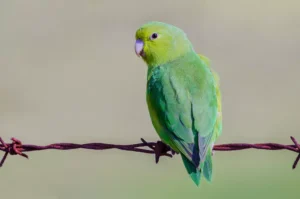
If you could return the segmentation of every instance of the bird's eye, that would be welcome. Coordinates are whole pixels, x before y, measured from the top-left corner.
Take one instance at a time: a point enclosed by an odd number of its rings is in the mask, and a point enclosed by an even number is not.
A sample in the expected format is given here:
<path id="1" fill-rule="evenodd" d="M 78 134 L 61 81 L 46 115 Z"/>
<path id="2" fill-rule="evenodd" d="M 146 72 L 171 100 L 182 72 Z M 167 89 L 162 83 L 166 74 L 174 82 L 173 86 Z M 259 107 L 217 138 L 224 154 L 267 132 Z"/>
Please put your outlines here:
<path id="1" fill-rule="evenodd" d="M 156 39 L 158 36 L 158 34 L 157 33 L 153 33 L 150 38 L 152 40 Z"/>

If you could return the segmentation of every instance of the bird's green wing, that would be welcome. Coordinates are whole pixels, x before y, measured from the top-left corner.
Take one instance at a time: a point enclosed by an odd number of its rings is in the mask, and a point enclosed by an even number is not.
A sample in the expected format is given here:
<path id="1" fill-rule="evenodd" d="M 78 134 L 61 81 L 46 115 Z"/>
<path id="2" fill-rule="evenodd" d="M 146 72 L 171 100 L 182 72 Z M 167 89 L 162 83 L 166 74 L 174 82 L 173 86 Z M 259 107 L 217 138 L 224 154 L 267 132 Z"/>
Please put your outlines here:
<path id="1" fill-rule="evenodd" d="M 183 63 L 188 64 L 184 67 L 168 67 L 172 69 L 162 77 L 161 85 L 156 85 L 156 89 L 152 89 L 149 94 L 150 95 L 149 99 L 152 109 L 154 109 L 156 113 L 154 117 L 157 117 L 164 132 L 167 132 L 165 138 L 165 142 L 173 146 L 197 167 L 205 161 L 205 157 L 207 150 L 211 143 L 211 140 L 213 136 L 217 113 L 217 103 L 213 77 L 207 66 L 198 58 Z"/>
<path id="2" fill-rule="evenodd" d="M 215 83 L 215 87 L 217 98 L 217 105 L 218 109 L 217 120 L 215 126 L 215 133 L 216 137 L 220 136 L 222 132 L 222 108 L 221 97 L 222 99 L 220 88 L 220 79 L 218 75 L 211 67 L 210 60 L 205 56 L 201 54 L 198 54 L 198 55 L 202 61 L 204 61 L 207 67 L 209 67 L 214 77 Z"/>

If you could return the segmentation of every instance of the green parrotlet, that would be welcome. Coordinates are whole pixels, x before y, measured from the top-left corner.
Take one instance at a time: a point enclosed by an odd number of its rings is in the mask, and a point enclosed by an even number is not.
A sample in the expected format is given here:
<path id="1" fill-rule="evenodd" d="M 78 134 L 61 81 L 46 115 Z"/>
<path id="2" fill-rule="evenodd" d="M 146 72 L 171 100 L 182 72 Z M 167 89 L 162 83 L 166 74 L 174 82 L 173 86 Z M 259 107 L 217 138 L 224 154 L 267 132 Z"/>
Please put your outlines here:
<path id="1" fill-rule="evenodd" d="M 164 143 L 181 155 L 184 165 L 188 173 L 196 185 L 199 186 L 202 174 L 210 183 L 212 178 L 212 152 L 214 143 L 222 131 L 221 93 L 219 87 L 219 76 L 211 69 L 209 59 L 202 55 L 196 53 L 190 41 L 184 31 L 177 27 L 172 25 L 160 22 L 150 22 L 141 26 L 136 32 L 135 53 L 144 60 L 148 67 L 147 79 L 146 96 L 149 111 L 153 126 L 163 143 Z"/>

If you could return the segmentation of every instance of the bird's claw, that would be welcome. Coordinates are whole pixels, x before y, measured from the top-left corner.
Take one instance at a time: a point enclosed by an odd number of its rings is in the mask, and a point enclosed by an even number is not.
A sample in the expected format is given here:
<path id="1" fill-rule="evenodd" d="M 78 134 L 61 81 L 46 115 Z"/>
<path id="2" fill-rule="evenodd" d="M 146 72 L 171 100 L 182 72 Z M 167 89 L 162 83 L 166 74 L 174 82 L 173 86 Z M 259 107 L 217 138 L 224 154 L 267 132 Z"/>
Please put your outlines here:
<path id="1" fill-rule="evenodd" d="M 157 142 L 154 148 L 155 156 L 155 162 L 158 163 L 159 161 L 160 156 L 166 155 L 168 152 L 169 150 L 170 152 L 170 148 L 162 142 L 161 141 L 157 141 Z"/>
<path id="2" fill-rule="evenodd" d="M 176 154 L 178 154 L 173 150 L 169 147 L 169 146 L 165 144 L 161 141 L 157 141 L 156 143 L 150 143 L 146 142 L 142 137 L 141 140 L 144 144 L 145 144 L 150 148 L 152 149 L 155 155 L 155 162 L 158 163 L 161 156 L 164 156 L 171 157 Z"/>

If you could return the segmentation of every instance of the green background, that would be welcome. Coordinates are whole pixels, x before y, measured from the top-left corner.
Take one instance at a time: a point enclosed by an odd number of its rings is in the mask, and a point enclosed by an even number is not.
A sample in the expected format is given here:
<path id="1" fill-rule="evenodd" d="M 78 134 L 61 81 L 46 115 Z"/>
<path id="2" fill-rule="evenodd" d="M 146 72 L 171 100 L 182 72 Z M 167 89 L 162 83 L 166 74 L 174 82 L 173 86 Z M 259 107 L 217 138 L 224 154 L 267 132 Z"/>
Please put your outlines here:
<path id="1" fill-rule="evenodd" d="M 48 144 L 56 142 L 73 142 L 77 143 L 96 142 L 119 143 L 138 143 L 140 137 L 155 142 L 158 138 L 151 124 L 145 100 L 146 65 L 134 54 L 134 35 L 137 28 L 144 23 L 151 20 L 158 20 L 173 24 L 185 30 L 197 51 L 209 57 L 212 61 L 212 67 L 220 74 L 223 98 L 224 132 L 216 144 L 239 142 L 276 142 L 290 144 L 289 135 L 300 139 L 299 124 L 299 102 L 300 4 L 298 0 L 217 0 L 170 1 L 148 0 L 105 1 L 95 0 L 47 0 L 8 1 L 0 0 L 0 135 L 6 140 L 14 136 L 29 144 Z M 196 187 L 186 173 L 179 155 L 172 159 L 164 158 L 156 166 L 153 156 L 114 150 L 100 151 L 76 150 L 72 151 L 46 151 L 29 153 L 30 161 L 17 157 L 8 157 L 6 164 L 0 170 L 0 198 L 44 199 L 119 198 L 139 199 L 168 198 L 215 198 L 244 199 L 253 198 L 260 199 L 295 198 L 300 192 L 300 168 L 294 170 L 290 169 L 297 154 L 286 151 L 258 151 L 252 150 L 233 152 L 217 152 L 213 158 L 214 164 L 213 184 L 209 184 L 203 181 L 200 188 Z"/>

